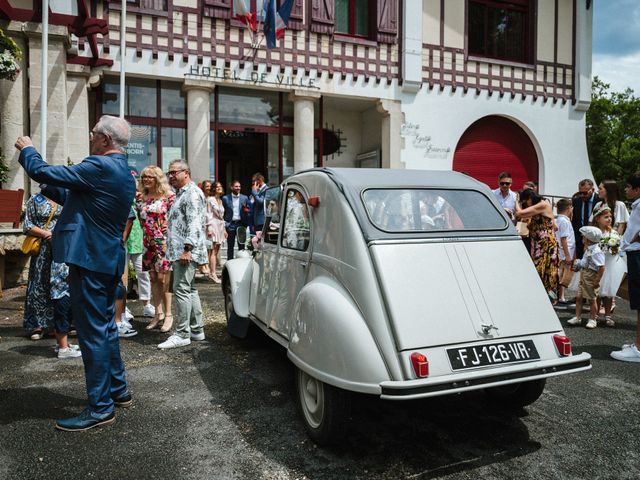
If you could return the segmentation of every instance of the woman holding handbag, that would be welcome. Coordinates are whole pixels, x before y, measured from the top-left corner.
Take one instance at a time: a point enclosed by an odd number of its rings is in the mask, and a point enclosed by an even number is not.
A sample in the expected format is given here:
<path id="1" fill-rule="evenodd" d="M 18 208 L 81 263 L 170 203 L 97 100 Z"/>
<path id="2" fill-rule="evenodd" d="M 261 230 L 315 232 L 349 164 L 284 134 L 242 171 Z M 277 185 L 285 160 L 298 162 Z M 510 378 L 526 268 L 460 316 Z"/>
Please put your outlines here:
<path id="1" fill-rule="evenodd" d="M 44 335 L 44 330 L 52 326 L 54 317 L 50 283 L 52 256 L 52 250 L 50 241 L 54 227 L 62 211 L 62 207 L 40 193 L 27 200 L 23 231 L 28 237 L 35 237 L 40 239 L 40 250 L 31 257 L 24 311 L 24 328 L 29 332 L 31 340 L 40 340 Z"/>

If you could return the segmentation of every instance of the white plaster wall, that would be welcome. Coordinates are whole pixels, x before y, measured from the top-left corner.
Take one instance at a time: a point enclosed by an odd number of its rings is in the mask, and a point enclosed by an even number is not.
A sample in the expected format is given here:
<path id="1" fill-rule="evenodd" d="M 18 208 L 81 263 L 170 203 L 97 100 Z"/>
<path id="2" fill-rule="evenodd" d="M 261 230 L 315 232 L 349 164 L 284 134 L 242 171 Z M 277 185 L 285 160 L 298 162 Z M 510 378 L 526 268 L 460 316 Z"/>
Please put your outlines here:
<path id="1" fill-rule="evenodd" d="M 537 60 L 553 62 L 554 56 L 554 33 L 555 11 L 555 0 L 538 0 L 538 7 L 537 28 L 536 32 L 537 40 Z"/>
<path id="2" fill-rule="evenodd" d="M 557 50 L 558 56 L 558 62 L 568 64 L 572 64 L 573 48 L 573 1 L 569 0 L 562 0 L 559 2 L 558 15 L 558 46 Z"/>
<path id="3" fill-rule="evenodd" d="M 358 153 L 364 153 L 380 149 L 382 140 L 381 136 L 382 120 L 381 115 L 374 106 L 373 108 L 372 108 L 361 113 L 362 134 L 361 151 Z"/>
<path id="4" fill-rule="evenodd" d="M 334 167 L 356 167 L 355 156 L 361 152 L 362 124 L 361 114 L 358 112 L 324 108 L 324 120 L 332 129 L 342 131 L 341 137 L 345 139 L 344 143 L 344 147 L 341 155 L 336 154 L 324 157 L 324 165 Z"/>
<path id="5" fill-rule="evenodd" d="M 465 0 L 447 0 L 445 3 L 444 42 L 445 46 L 456 48 L 464 48 L 464 35 L 465 27 L 464 23 L 465 15 Z"/>
<path id="6" fill-rule="evenodd" d="M 433 44 L 439 44 L 440 40 L 440 0 L 423 0 L 423 39 L 424 43 Z"/>
<path id="7" fill-rule="evenodd" d="M 477 120 L 489 115 L 500 115 L 512 119 L 527 132 L 538 154 L 540 187 L 544 194 L 571 196 L 576 190 L 578 181 L 583 178 L 592 178 L 586 146 L 584 113 L 576 111 L 572 105 L 549 101 L 545 104 L 540 98 L 535 102 L 529 97 L 523 100 L 519 97 L 513 99 L 506 95 L 502 98 L 495 94 L 490 98 L 485 91 L 478 96 L 471 90 L 465 95 L 460 88 L 454 93 L 447 87 L 443 91 L 423 89 L 415 96 L 404 95 L 403 106 L 405 124 L 402 157 L 407 169 L 422 169 L 451 170 L 456 145 L 467 128 Z M 435 153 L 427 153 L 426 143 L 435 149 Z M 416 129 L 406 128 L 417 125 Z"/>

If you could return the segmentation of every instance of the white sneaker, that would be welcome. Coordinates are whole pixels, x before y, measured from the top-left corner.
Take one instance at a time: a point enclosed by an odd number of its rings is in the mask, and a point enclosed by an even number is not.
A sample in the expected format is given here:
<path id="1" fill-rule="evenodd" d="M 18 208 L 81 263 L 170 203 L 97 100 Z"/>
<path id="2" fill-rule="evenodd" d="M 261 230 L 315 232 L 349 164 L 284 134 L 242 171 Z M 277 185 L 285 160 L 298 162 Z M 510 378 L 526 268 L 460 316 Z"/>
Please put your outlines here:
<path id="1" fill-rule="evenodd" d="M 125 311 L 123 315 L 125 316 L 127 320 L 133 319 L 134 317 L 134 316 L 131 312 L 128 307 L 125 307 Z"/>
<path id="2" fill-rule="evenodd" d="M 186 339 L 174 334 L 169 337 L 166 341 L 158 345 L 158 349 L 168 349 L 186 346 L 190 345 L 191 340 L 187 338 Z"/>
<path id="3" fill-rule="evenodd" d="M 126 326 L 128 329 L 133 330 L 133 328 L 131 324 L 124 313 L 121 316 L 120 323 Z"/>
<path id="4" fill-rule="evenodd" d="M 70 347 L 66 347 L 68 348 L 63 348 L 58 350 L 57 355 L 58 359 L 75 358 L 81 357 L 82 355 L 81 351 L 77 349 L 74 349 Z"/>
<path id="5" fill-rule="evenodd" d="M 634 343 L 627 345 L 623 345 L 622 350 L 618 351 L 614 351 L 610 353 L 611 357 L 617 360 L 628 362 L 640 363 L 640 352 Z"/>
<path id="6" fill-rule="evenodd" d="M 205 340 L 205 336 L 204 332 L 199 332 L 201 333 L 191 333 L 190 336 L 191 340 L 196 341 L 201 341 Z"/>
<path id="7" fill-rule="evenodd" d="M 117 324 L 118 330 L 118 335 L 119 337 L 128 338 L 132 337 L 138 334 L 139 333 L 135 330 L 129 327 L 123 322 Z"/>
<path id="8" fill-rule="evenodd" d="M 79 345 L 68 343 L 68 348 L 75 350 L 80 350 L 80 349 Z M 56 345 L 56 347 L 54 349 L 55 352 L 58 353 L 60 349 L 59 346 Z"/>
<path id="9" fill-rule="evenodd" d="M 597 320 L 595 319 L 589 319 L 585 327 L 588 329 L 593 329 L 597 327 Z"/>
<path id="10" fill-rule="evenodd" d="M 573 317 L 567 321 L 567 324 L 572 326 L 581 325 L 582 320 L 581 319 L 574 316 L 575 317 Z"/>
<path id="11" fill-rule="evenodd" d="M 155 307 L 150 303 L 145 305 L 144 304 L 143 312 L 143 316 L 146 317 L 154 317 L 155 315 Z"/>

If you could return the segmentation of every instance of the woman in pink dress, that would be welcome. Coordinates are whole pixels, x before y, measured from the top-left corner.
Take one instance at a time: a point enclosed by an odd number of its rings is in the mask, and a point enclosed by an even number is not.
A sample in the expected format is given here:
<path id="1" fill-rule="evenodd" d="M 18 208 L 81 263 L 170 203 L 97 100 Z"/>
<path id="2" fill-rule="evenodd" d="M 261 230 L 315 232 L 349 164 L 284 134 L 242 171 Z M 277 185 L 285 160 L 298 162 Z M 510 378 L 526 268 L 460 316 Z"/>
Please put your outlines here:
<path id="1" fill-rule="evenodd" d="M 206 197 L 207 203 L 207 238 L 211 243 L 212 248 L 209 251 L 209 270 L 210 268 L 209 278 L 216 283 L 221 283 L 216 273 L 216 268 L 217 256 L 221 245 L 227 235 L 225 227 L 224 216 L 224 207 L 221 199 L 224 194 L 224 188 L 220 182 L 215 182 L 211 190 L 213 195 Z"/>
<path id="2" fill-rule="evenodd" d="M 167 240 L 168 212 L 175 199 L 175 195 L 169 185 L 166 177 L 160 168 L 156 166 L 148 166 L 142 170 L 136 198 L 136 206 L 143 231 L 143 245 L 145 250 L 142 258 L 143 270 L 149 271 L 151 283 L 153 301 L 155 308 L 155 316 L 145 329 L 151 330 L 157 327 L 162 323 L 161 332 L 167 332 L 171 329 L 173 320 L 171 313 L 171 293 L 168 292 L 171 264 L 166 260 Z"/>

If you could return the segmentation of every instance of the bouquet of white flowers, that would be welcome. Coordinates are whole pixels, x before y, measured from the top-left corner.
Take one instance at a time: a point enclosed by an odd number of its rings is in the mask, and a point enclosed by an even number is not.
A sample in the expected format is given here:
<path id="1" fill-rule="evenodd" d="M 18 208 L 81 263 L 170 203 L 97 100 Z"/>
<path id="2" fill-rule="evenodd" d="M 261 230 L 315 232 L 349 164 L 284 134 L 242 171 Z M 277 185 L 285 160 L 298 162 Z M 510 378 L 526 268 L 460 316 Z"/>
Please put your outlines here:
<path id="1" fill-rule="evenodd" d="M 14 81 L 20 72 L 20 67 L 19 62 L 22 57 L 22 53 L 16 43 L 0 29 L 0 79 L 7 79 L 11 81 Z"/>
<path id="2" fill-rule="evenodd" d="M 607 232 L 604 232 L 600 241 L 600 246 L 603 251 L 615 256 L 619 253 L 621 242 L 621 236 L 615 230 L 611 230 Z"/>

